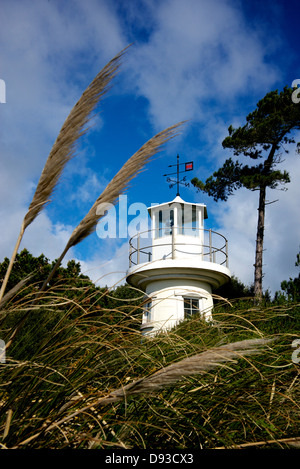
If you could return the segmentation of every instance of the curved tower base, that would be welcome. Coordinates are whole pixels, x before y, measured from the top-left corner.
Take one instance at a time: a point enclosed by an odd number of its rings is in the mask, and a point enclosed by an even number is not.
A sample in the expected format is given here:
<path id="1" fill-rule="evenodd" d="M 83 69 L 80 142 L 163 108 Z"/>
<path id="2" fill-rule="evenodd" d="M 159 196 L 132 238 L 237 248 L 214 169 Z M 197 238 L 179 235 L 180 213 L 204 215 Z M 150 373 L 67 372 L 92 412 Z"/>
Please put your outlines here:
<path id="1" fill-rule="evenodd" d="M 146 303 L 141 328 L 142 335 L 152 335 L 160 332 L 169 330 L 179 323 L 179 322 L 196 314 L 200 314 L 205 320 L 210 320 L 213 306 L 212 288 L 216 288 L 227 282 L 230 278 L 230 273 L 229 269 L 221 265 L 209 262 L 192 260 L 176 259 L 178 260 L 161 260 L 138 265 L 130 269 L 127 273 L 127 279 L 128 283 L 146 292 L 146 298 L 150 300 Z"/>

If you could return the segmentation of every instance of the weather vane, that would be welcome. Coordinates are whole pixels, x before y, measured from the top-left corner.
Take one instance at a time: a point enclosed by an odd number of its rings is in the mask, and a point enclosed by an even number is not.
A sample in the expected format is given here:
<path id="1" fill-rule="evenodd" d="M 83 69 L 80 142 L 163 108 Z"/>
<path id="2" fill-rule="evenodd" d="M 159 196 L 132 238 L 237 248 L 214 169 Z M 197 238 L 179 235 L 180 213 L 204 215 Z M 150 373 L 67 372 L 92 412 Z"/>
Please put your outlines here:
<path id="1" fill-rule="evenodd" d="M 172 167 L 177 166 L 177 170 L 176 173 L 173 173 L 165 174 L 162 176 L 167 176 L 167 182 L 170 183 L 169 187 L 172 188 L 176 183 L 177 187 L 177 196 L 179 196 L 179 185 L 181 184 L 185 186 L 185 187 L 189 187 L 189 183 L 187 182 L 186 181 L 186 177 L 184 177 L 180 181 L 179 174 L 184 172 L 193 170 L 193 163 L 192 161 L 184 163 L 179 163 L 179 155 L 177 155 L 177 164 L 175 165 L 170 165 L 167 167 Z M 185 165 L 185 169 L 182 171 L 178 170 L 180 169 L 179 166 L 181 165 Z M 177 176 L 175 180 L 170 178 L 169 176 L 175 175 L 174 174 L 178 175 Z"/>

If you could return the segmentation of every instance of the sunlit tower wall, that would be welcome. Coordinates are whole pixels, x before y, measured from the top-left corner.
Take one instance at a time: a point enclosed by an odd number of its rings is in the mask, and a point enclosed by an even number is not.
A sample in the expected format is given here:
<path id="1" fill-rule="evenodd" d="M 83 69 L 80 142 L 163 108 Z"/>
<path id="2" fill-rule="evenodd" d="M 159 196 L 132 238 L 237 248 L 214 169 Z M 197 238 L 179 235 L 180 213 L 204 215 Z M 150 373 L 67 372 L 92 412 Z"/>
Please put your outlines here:
<path id="1" fill-rule="evenodd" d="M 127 283 L 145 292 L 145 304 L 141 327 L 142 335 L 152 335 L 172 328 L 184 319 L 197 315 L 208 321 L 212 318 L 213 301 L 212 291 L 229 281 L 231 275 L 228 266 L 228 254 L 227 241 L 224 236 L 209 229 L 204 229 L 204 221 L 207 217 L 207 207 L 203 204 L 190 203 L 183 201 L 178 194 L 173 201 L 149 207 L 148 211 L 151 221 L 151 230 L 143 233 L 139 233 L 130 239 L 129 268 L 127 272 Z"/>

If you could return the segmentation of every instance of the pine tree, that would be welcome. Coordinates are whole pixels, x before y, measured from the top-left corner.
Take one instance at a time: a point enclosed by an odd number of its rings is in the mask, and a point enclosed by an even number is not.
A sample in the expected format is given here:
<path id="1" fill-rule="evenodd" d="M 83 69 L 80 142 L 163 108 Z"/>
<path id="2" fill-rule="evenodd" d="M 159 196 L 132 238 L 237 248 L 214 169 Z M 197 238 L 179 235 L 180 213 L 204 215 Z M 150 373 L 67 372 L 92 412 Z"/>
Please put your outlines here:
<path id="1" fill-rule="evenodd" d="M 227 159 L 222 167 L 215 172 L 204 183 L 195 177 L 191 182 L 198 190 L 204 192 L 213 197 L 215 201 L 221 200 L 226 201 L 233 192 L 242 187 L 259 192 L 258 221 L 257 226 L 254 282 L 254 293 L 256 298 L 262 298 L 263 258 L 263 248 L 265 219 L 266 189 L 276 189 L 280 186 L 286 190 L 285 184 L 290 182 L 289 174 L 286 170 L 280 171 L 276 166 L 282 162 L 281 155 L 282 151 L 289 152 L 286 146 L 295 143 L 292 133 L 300 128 L 300 104 L 296 103 L 292 98 L 293 89 L 285 87 L 280 93 L 276 90 L 268 93 L 257 104 L 257 108 L 246 117 L 246 124 L 236 129 L 231 125 L 228 129 L 229 135 L 222 143 L 223 148 L 232 149 L 234 156 L 242 155 L 257 163 L 249 166 L 231 158 Z M 297 142 L 296 152 L 300 153 L 300 143 Z"/>

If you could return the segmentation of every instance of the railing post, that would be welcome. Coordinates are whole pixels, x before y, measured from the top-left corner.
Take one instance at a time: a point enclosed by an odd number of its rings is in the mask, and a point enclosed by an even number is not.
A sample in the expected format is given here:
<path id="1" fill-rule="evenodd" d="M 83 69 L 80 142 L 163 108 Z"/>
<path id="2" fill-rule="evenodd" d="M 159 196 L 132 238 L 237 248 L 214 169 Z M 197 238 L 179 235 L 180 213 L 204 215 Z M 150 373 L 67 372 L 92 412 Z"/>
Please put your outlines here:
<path id="1" fill-rule="evenodd" d="M 209 248 L 210 258 L 210 262 L 212 262 L 212 231 L 213 230 L 209 229 Z"/>
<path id="2" fill-rule="evenodd" d="M 172 259 L 175 259 L 175 235 L 174 224 L 171 228 L 172 232 Z"/>
<path id="3" fill-rule="evenodd" d="M 129 268 L 131 268 L 132 264 L 132 258 L 131 260 L 132 254 L 132 246 L 130 240 L 129 243 Z"/>
<path id="4" fill-rule="evenodd" d="M 226 238 L 226 266 L 228 269 L 228 242 Z"/>
<path id="5" fill-rule="evenodd" d="M 137 242 L 137 264 L 141 263 L 140 262 L 140 233 L 138 233 Z"/>

